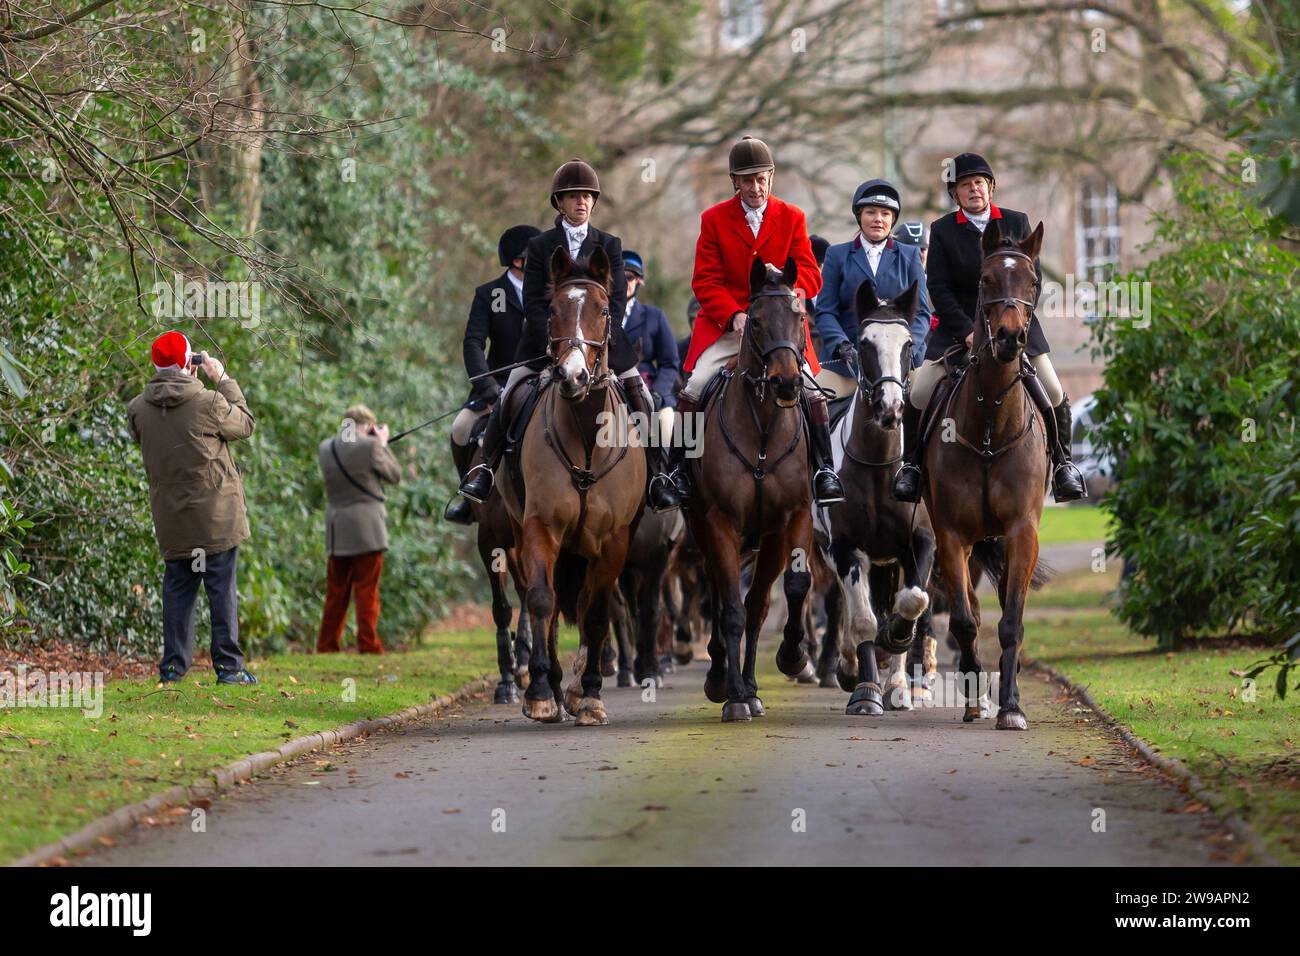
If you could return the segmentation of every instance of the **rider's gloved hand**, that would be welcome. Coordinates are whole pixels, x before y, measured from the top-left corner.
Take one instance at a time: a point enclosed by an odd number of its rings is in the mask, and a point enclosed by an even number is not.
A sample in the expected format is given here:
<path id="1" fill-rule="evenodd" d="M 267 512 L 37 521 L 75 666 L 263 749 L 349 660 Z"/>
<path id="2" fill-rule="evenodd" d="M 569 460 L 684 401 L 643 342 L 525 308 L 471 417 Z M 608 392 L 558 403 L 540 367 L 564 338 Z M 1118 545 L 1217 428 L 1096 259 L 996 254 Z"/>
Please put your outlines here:
<path id="1" fill-rule="evenodd" d="M 854 363 L 857 359 L 857 349 L 850 341 L 845 341 L 837 345 L 832 356 L 836 360 L 848 363 Z"/>

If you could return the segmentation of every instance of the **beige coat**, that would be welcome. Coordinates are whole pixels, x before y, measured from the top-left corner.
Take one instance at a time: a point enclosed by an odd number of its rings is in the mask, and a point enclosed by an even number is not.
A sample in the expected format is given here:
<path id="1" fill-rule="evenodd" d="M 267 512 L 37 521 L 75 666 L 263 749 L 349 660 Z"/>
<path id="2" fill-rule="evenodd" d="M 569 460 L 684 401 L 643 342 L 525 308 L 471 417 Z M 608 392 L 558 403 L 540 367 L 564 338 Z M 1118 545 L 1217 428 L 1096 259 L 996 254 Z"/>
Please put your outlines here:
<path id="1" fill-rule="evenodd" d="M 197 547 L 212 555 L 236 546 L 250 535 L 242 480 L 231 455 L 229 443 L 250 437 L 255 423 L 237 382 L 227 376 L 211 391 L 196 378 L 180 370 L 158 371 L 142 393 L 128 404 L 128 423 L 133 438 L 140 445 L 150 487 L 150 502 L 157 540 L 164 559 L 189 558 Z"/>
<path id="2" fill-rule="evenodd" d="M 397 484 L 401 479 L 400 467 L 391 451 L 371 436 L 362 434 L 359 429 L 348 441 L 340 436 L 323 441 L 319 447 L 319 460 L 327 495 L 326 544 L 329 555 L 344 557 L 384 550 L 388 548 L 383 483 Z M 339 462 L 361 489 L 353 485 L 340 469 L 331 450 L 331 444 L 337 453 Z"/>

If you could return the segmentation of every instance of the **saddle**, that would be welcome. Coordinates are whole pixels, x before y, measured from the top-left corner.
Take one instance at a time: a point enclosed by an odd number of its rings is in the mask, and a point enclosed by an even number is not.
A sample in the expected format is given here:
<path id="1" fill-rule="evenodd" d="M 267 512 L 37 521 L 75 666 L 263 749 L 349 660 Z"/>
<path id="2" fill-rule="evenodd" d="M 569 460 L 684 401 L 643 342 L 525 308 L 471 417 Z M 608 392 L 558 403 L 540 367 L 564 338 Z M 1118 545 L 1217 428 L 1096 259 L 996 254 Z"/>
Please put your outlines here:
<path id="1" fill-rule="evenodd" d="M 854 394 L 828 400 L 829 427 L 832 433 L 847 413 L 853 402 Z"/>
<path id="2" fill-rule="evenodd" d="M 945 370 L 944 377 L 937 383 L 920 420 L 919 438 L 916 461 L 920 463 L 924 461 L 924 455 L 934 423 L 939 417 L 939 411 L 944 408 L 950 396 L 963 379 L 970 366 L 970 352 L 963 343 L 951 346 L 941 357 Z"/>
<path id="3" fill-rule="evenodd" d="M 505 444 L 503 459 L 517 498 L 521 505 L 525 502 L 525 487 L 520 456 L 524 435 L 544 389 L 549 383 L 549 375 L 544 383 L 540 373 L 536 373 L 519 382 L 509 395 L 507 405 L 501 410 L 505 417 Z"/>

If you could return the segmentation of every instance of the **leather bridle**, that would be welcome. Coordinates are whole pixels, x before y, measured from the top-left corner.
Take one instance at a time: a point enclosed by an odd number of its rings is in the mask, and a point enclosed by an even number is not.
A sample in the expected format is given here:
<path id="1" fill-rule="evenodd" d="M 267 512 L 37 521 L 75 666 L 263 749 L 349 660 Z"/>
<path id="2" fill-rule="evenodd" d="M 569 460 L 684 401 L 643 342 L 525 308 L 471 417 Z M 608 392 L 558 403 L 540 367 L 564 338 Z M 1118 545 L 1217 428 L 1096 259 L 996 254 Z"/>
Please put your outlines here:
<path id="1" fill-rule="evenodd" d="M 769 379 L 768 370 L 772 354 L 782 350 L 789 350 L 794 354 L 797 363 L 802 367 L 804 354 L 804 342 L 796 343 L 788 339 L 768 340 L 762 348 L 756 341 L 759 324 L 750 321 L 746 323 L 751 333 L 744 336 L 745 347 L 764 368 L 760 377 L 738 369 L 743 378 L 753 389 L 760 405 L 764 400 Z M 792 290 L 779 289 L 752 293 L 750 299 L 751 310 L 755 301 L 762 298 L 779 298 L 792 300 L 794 310 L 801 316 L 800 331 L 804 331 L 806 341 L 807 316 L 806 309 L 801 306 L 797 293 Z M 778 398 L 777 403 L 782 408 L 792 407 L 797 401 L 785 406 Z"/>
<path id="2" fill-rule="evenodd" d="M 608 290 L 604 284 L 591 279 L 578 277 L 566 280 L 555 287 L 552 293 L 552 299 L 563 289 L 580 285 L 589 286 L 598 290 L 606 296 L 606 303 L 601 312 L 605 322 L 605 332 L 603 338 L 598 340 L 572 336 L 549 336 L 548 355 L 554 365 L 558 366 L 571 350 L 589 347 L 600 349 L 588 392 L 597 379 L 603 380 L 608 374 L 607 363 L 608 349 L 612 332 L 611 314 L 608 304 Z M 560 352 L 556 352 L 557 342 L 568 346 Z M 584 360 L 587 353 L 583 352 Z"/>

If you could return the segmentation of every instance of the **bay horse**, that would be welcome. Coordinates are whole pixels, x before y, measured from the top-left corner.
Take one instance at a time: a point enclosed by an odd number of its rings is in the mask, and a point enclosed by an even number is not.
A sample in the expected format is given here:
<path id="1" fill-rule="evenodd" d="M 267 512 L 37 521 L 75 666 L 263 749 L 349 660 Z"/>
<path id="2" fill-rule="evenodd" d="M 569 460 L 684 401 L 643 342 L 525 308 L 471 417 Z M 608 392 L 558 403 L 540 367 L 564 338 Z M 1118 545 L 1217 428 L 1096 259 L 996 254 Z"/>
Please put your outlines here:
<path id="1" fill-rule="evenodd" d="M 792 257 L 781 271 L 756 259 L 750 275 L 750 306 L 735 367 L 718 372 L 720 380 L 700 402 L 706 436 L 702 454 L 685 462 L 695 494 L 689 500 L 688 522 L 702 555 L 710 585 L 712 633 L 708 647 L 711 663 L 704 682 L 707 699 L 723 704 L 722 721 L 747 721 L 764 713 L 754 673 L 759 633 L 768 611 L 771 586 L 783 571 L 788 614 L 776 660 L 780 671 L 794 677 L 810 667 L 803 643 L 803 607 L 811 584 L 812 540 L 811 496 L 807 429 L 800 408 L 807 313 L 795 290 L 798 269 Z M 750 586 L 742 604 L 740 585 L 743 548 L 757 551 Z M 746 638 L 742 663 L 741 634 Z"/>
<path id="2" fill-rule="evenodd" d="M 622 570 L 635 523 L 643 507 L 647 459 L 609 367 L 611 266 L 604 249 L 596 247 L 583 273 L 560 246 L 550 260 L 549 381 L 545 382 L 519 448 L 521 471 L 527 478 L 522 502 L 511 480 L 497 482 L 514 528 L 533 642 L 523 714 L 540 722 L 562 722 L 567 709 L 581 727 L 609 722 L 600 696 L 602 651 L 609 634 L 610 597 Z M 557 638 L 557 620 L 561 612 L 578 624 L 581 642 L 574 680 L 565 691 Z"/>
<path id="3" fill-rule="evenodd" d="M 865 279 L 855 294 L 855 311 L 858 318 L 856 388 L 849 409 L 831 434 L 834 460 L 845 491 L 845 500 L 818 511 L 814 520 L 838 579 L 826 592 L 827 630 L 823 653 L 829 655 L 838 644 L 839 660 L 836 675 L 842 688 L 852 693 L 845 712 L 851 716 L 879 716 L 887 709 L 911 709 L 905 659 L 916 638 L 917 622 L 929 608 L 928 588 L 936 544 L 926 508 L 894 500 L 892 483 L 902 460 L 901 423 L 905 399 L 904 378 L 911 365 L 912 339 L 910 325 L 920 292 L 916 281 L 893 302 L 879 300 L 872 280 Z M 878 628 L 877 612 L 888 622 L 883 630 Z M 888 666 L 884 681 L 880 676 L 879 664 Z"/>
<path id="4" fill-rule="evenodd" d="M 982 235 L 983 256 L 969 365 L 950 390 L 937 389 L 925 419 L 943 423 L 941 440 L 923 444 L 924 475 L 923 499 L 934 525 L 941 585 L 949 610 L 949 628 L 959 647 L 966 723 L 987 715 L 977 702 L 984 692 L 976 644 L 981 617 L 967 564 L 976 545 L 989 538 L 1004 538 L 1005 562 L 995 579 L 1002 611 L 998 632 L 1000 648 L 998 729 L 1027 730 L 1017 685 L 1025 600 L 1038 562 L 1038 528 L 1049 478 L 1046 427 L 1021 380 L 1035 373 L 1024 354 L 1037 295 L 1035 268 L 1043 237 L 1043 222 L 1024 240 L 1003 237 L 997 220 L 991 220 Z M 922 436 L 933 430 L 926 424 Z"/>

